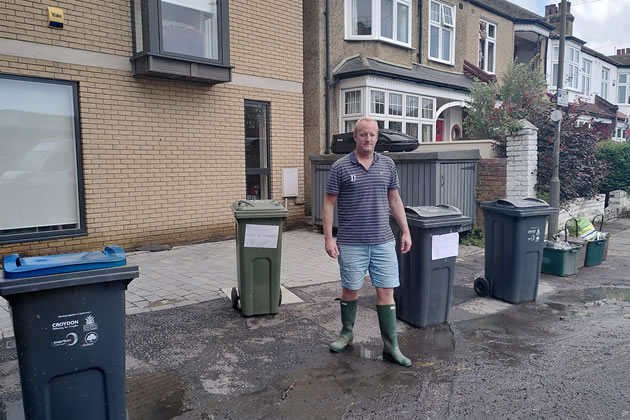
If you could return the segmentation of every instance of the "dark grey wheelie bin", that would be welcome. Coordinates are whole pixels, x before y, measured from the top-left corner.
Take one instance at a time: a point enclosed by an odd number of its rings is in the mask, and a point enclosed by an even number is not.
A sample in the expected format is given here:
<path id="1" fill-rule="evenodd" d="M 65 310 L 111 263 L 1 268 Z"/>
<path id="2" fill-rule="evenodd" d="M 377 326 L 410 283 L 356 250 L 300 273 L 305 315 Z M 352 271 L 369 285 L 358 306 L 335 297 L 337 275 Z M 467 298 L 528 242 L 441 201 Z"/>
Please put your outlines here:
<path id="1" fill-rule="evenodd" d="M 126 266 L 126 255 L 120 247 L 110 246 L 101 251 L 40 257 L 21 258 L 16 254 L 5 257 L 3 265 L 4 278 L 0 283 L 0 295 L 10 302 L 20 373 L 25 419 L 50 420 L 60 419 L 121 420 L 126 419 L 125 396 L 125 303 L 124 292 L 131 280 L 138 277 L 138 266 Z"/>
<path id="2" fill-rule="evenodd" d="M 536 299 L 543 255 L 546 220 L 549 215 L 557 213 L 557 209 L 550 207 L 545 201 L 533 198 L 511 200 L 503 199 L 479 204 L 484 213 L 485 259 L 485 278 L 477 278 L 474 283 L 475 292 L 481 296 L 491 296 L 512 303 L 532 302 Z"/>
<path id="3" fill-rule="evenodd" d="M 400 249 L 401 230 L 392 215 L 389 221 L 396 238 L 400 280 L 400 286 L 394 290 L 398 318 L 416 327 L 424 327 L 447 323 L 452 299 L 456 258 L 458 250 L 459 236 L 458 231 L 461 226 L 471 222 L 470 218 L 463 216 L 459 209 L 447 205 L 434 206 L 406 207 L 405 210 L 412 240 L 412 249 L 406 254 L 401 254 Z"/>
<path id="4" fill-rule="evenodd" d="M 283 224 L 288 215 L 288 210 L 280 203 L 274 200 L 240 200 L 233 203 L 233 211 L 236 222 L 236 253 L 238 288 L 233 288 L 231 296 L 233 307 L 240 310 L 243 316 L 270 314 L 278 313 L 281 300 L 280 277 L 281 268 L 282 230 Z"/>

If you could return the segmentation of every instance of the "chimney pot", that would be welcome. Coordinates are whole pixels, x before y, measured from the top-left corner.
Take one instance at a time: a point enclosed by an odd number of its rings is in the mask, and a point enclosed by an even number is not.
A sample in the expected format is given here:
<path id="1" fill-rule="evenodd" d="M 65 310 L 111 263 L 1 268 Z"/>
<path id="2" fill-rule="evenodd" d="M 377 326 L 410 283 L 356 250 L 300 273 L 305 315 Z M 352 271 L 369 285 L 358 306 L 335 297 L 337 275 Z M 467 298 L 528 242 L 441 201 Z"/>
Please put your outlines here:
<path id="1" fill-rule="evenodd" d="M 567 1 L 567 14 L 569 14 L 570 13 L 571 3 L 570 1 Z"/>
<path id="2" fill-rule="evenodd" d="M 616 55 L 621 55 L 621 49 L 617 49 L 616 51 Z"/>

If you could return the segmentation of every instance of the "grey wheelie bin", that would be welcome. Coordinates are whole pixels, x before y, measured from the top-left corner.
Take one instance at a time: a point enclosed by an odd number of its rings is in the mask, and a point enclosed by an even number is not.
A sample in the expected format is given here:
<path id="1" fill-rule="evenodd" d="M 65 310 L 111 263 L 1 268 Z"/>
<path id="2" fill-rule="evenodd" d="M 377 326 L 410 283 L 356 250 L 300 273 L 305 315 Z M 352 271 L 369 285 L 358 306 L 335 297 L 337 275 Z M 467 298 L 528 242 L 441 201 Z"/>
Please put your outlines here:
<path id="1" fill-rule="evenodd" d="M 459 209 L 447 205 L 434 206 L 406 207 L 405 210 L 412 240 L 412 248 L 407 254 L 401 254 L 400 249 L 401 230 L 392 215 L 389 221 L 396 238 L 400 280 L 400 286 L 394 290 L 398 318 L 416 327 L 424 327 L 447 323 L 452 299 L 456 257 L 458 253 L 459 236 L 458 231 L 461 226 L 471 222 L 470 218 L 463 216 Z"/>
<path id="2" fill-rule="evenodd" d="M 474 283 L 475 292 L 481 296 L 491 296 L 512 303 L 532 302 L 536 299 L 543 255 L 546 220 L 549 215 L 557 213 L 557 209 L 550 207 L 545 201 L 533 198 L 511 200 L 503 199 L 480 204 L 484 214 L 485 226 L 484 230 L 485 242 L 485 278 L 477 278 Z"/>
<path id="3" fill-rule="evenodd" d="M 138 276 L 138 266 L 126 266 L 126 255 L 120 247 L 110 246 L 101 251 L 38 257 L 20 258 L 17 254 L 5 256 L 3 266 L 4 278 L 0 283 L 0 295 L 10 302 L 20 373 L 25 419 L 49 420 L 60 419 L 93 419 L 122 420 L 126 418 L 125 397 L 125 302 L 124 293 L 129 283 Z"/>
<path id="4" fill-rule="evenodd" d="M 231 296 L 233 307 L 241 310 L 243 316 L 274 314 L 278 312 L 281 301 L 280 280 L 281 265 L 282 233 L 283 224 L 288 216 L 288 210 L 278 202 L 274 200 L 240 200 L 233 203 L 232 207 L 236 223 L 236 253 L 238 288 L 233 288 Z"/>

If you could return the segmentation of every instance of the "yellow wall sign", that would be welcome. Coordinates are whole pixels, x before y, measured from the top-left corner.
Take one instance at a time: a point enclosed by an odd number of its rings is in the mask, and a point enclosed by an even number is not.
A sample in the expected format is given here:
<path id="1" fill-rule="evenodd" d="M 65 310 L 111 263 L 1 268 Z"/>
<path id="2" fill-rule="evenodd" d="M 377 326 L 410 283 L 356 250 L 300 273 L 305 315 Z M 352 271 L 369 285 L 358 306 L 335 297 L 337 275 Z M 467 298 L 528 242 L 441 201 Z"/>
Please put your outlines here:
<path id="1" fill-rule="evenodd" d="M 64 17 L 63 10 L 59 8 L 47 6 L 48 11 L 48 15 L 49 27 L 60 29 L 62 29 L 64 24 Z"/>

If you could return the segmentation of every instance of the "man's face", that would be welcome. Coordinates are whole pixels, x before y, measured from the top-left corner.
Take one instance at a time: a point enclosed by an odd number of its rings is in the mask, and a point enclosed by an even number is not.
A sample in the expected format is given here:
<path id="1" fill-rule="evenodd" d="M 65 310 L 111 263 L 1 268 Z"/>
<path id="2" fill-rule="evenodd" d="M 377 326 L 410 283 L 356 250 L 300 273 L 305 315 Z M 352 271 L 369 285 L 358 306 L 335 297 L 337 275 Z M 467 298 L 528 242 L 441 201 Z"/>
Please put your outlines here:
<path id="1" fill-rule="evenodd" d="M 374 121 L 361 121 L 357 126 L 356 131 L 353 137 L 356 144 L 356 150 L 361 153 L 369 153 L 373 152 L 378 138 L 378 124 Z"/>

